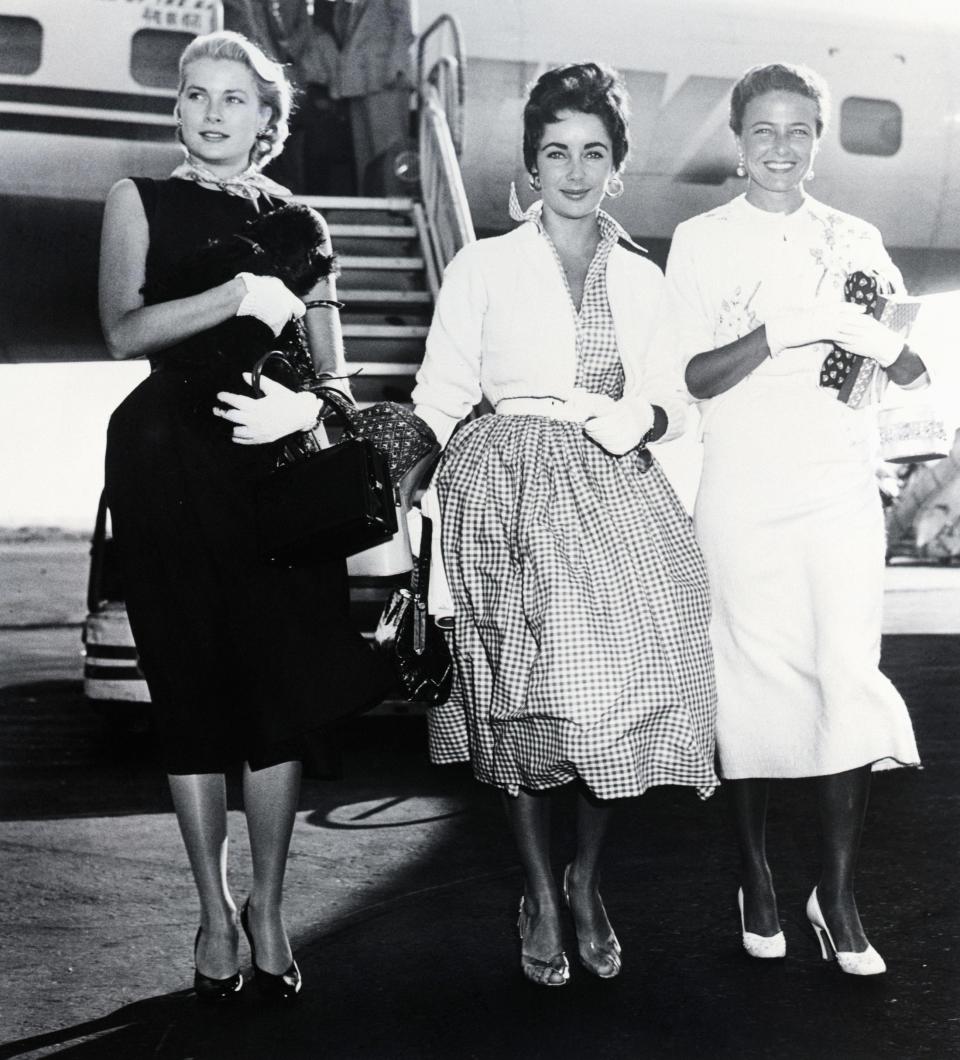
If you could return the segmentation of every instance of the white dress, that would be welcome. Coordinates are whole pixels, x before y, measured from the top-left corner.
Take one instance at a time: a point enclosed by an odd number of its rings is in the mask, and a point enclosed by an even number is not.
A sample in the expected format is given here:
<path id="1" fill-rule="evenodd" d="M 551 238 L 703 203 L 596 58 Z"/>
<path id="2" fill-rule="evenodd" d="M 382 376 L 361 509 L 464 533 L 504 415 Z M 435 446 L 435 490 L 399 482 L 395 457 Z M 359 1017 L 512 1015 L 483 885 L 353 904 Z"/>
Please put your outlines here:
<path id="1" fill-rule="evenodd" d="M 695 511 L 695 528 L 707 565 L 713 599 L 712 635 L 717 669 L 719 770 L 724 778 L 823 776 L 872 763 L 875 768 L 918 764 L 919 758 L 905 702 L 879 669 L 885 547 L 882 511 L 874 470 L 875 419 L 871 410 L 852 410 L 819 385 L 819 369 L 830 346 L 818 342 L 769 359 L 727 392 L 700 403 L 705 461 Z M 903 284 L 874 226 L 809 199 L 788 216 L 758 210 L 742 197 L 678 226 L 666 270 L 670 338 L 685 364 L 695 353 L 718 348 L 752 331 L 778 311 L 817 299 L 843 300 L 843 280 L 853 270 L 874 270 L 899 287 Z"/>

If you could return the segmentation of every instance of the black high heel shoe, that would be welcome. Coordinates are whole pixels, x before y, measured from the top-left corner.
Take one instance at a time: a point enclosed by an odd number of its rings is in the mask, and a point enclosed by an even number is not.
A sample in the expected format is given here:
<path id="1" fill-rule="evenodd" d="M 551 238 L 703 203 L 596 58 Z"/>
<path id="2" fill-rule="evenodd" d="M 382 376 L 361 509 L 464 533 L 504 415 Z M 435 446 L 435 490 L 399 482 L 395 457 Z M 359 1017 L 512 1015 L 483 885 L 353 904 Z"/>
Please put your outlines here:
<path id="1" fill-rule="evenodd" d="M 295 959 L 284 973 L 280 974 L 269 973 L 257 966 L 254 940 L 249 924 L 248 910 L 249 898 L 245 902 L 240 914 L 241 925 L 249 943 L 254 973 L 254 980 L 264 999 L 274 1001 L 289 1001 L 296 997 L 302 987 L 302 978 Z"/>
<path id="2" fill-rule="evenodd" d="M 196 967 L 196 955 L 202 931 L 202 926 L 197 931 L 194 949 L 195 968 L 194 981 L 194 991 L 199 1001 L 208 1004 L 213 1004 L 226 1001 L 239 996 L 243 985 L 243 977 L 239 970 L 232 976 L 220 979 L 207 976 L 199 971 Z"/>

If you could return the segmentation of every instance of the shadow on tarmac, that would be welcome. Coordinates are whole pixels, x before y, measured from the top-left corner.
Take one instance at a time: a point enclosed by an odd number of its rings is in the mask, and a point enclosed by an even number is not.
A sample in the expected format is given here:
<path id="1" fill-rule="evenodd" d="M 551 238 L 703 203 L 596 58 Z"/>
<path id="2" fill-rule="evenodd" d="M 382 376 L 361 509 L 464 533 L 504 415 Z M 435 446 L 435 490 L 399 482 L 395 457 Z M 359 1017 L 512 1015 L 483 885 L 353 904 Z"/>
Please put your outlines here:
<path id="1" fill-rule="evenodd" d="M 520 881 L 496 797 L 470 780 L 466 769 L 433 770 L 425 765 L 418 718 L 393 731 L 378 718 L 353 722 L 343 735 L 344 781 L 333 784 L 307 780 L 302 805 L 309 825 L 334 831 L 384 828 L 383 843 L 400 842 L 391 812 L 419 796 L 453 795 L 460 803 L 436 818 L 461 817 L 422 861 L 397 863 L 386 890 L 322 931 L 299 935 L 295 948 L 306 986 L 296 1005 L 281 1009 L 264 1006 L 249 982 L 238 1003 L 216 1012 L 198 1006 L 190 991 L 180 990 L 125 1005 L 107 1016 L 0 1046 L 0 1058 L 42 1056 L 121 1058 L 391 1058 L 661 1058 L 941 1058 L 960 1055 L 957 870 L 960 644 L 959 637 L 892 637 L 884 641 L 884 667 L 911 707 L 925 769 L 876 775 L 857 888 L 869 935 L 890 965 L 887 976 L 858 980 L 823 962 L 802 910 L 817 870 L 817 831 L 814 792 L 809 782 L 778 782 L 771 795 L 769 846 L 789 952 L 785 961 L 752 962 L 740 949 L 736 903 L 736 860 L 722 794 L 702 804 L 688 792 L 660 788 L 623 806 L 610 847 L 604 881 L 605 902 L 624 948 L 624 974 L 610 983 L 593 979 L 573 959 L 571 983 L 559 990 L 534 987 L 520 977 L 514 922 Z M 118 814 L 167 810 L 162 777 L 145 779 L 149 737 L 133 733 L 122 766 L 105 746 L 82 753 L 97 758 L 90 784 L 52 795 L 24 766 L 1 794 L 19 793 L 8 820 L 63 813 Z M 568 813 L 557 814 L 556 864 L 572 847 Z M 140 786 L 104 784 L 103 769 L 127 770 Z M 576 952 L 568 923 L 568 953 Z"/>

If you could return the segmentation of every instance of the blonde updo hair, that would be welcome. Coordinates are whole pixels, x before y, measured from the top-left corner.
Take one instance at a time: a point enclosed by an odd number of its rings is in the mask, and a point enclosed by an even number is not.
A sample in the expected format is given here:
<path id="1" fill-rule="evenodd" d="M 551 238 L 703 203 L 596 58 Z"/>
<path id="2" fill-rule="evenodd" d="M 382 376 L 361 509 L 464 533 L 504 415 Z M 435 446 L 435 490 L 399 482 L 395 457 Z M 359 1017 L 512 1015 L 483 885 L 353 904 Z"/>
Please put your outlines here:
<path id="1" fill-rule="evenodd" d="M 187 69 L 190 64 L 204 58 L 239 62 L 251 72 L 255 82 L 260 105 L 269 109 L 270 118 L 262 134 L 258 136 L 251 150 L 250 162 L 259 169 L 280 154 L 289 133 L 289 121 L 293 100 L 293 90 L 281 65 L 271 59 L 255 44 L 240 34 L 232 31 L 221 31 L 196 37 L 183 51 L 179 62 L 178 113 L 180 95 L 184 89 Z"/>

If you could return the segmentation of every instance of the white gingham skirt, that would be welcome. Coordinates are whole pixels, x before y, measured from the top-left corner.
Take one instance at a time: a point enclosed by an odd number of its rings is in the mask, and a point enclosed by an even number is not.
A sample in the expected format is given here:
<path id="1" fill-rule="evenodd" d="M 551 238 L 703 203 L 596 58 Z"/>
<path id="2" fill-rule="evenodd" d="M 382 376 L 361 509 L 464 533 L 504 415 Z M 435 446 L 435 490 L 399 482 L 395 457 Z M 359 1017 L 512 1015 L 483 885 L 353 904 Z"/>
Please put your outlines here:
<path id="1" fill-rule="evenodd" d="M 452 645 L 457 670 L 454 691 L 448 703 L 430 710 L 430 752 L 435 763 L 471 760 L 476 778 L 509 792 L 547 789 L 579 779 L 600 799 L 637 796 L 653 785 L 688 785 L 706 798 L 718 783 L 714 770 L 715 687 L 708 627 L 710 612 L 707 579 L 689 519 L 656 463 L 643 475 L 636 452 L 616 459 L 584 436 L 581 425 L 530 415 L 487 415 L 465 426 L 450 442 L 436 479 L 442 514 L 443 557 L 455 605 Z"/>

